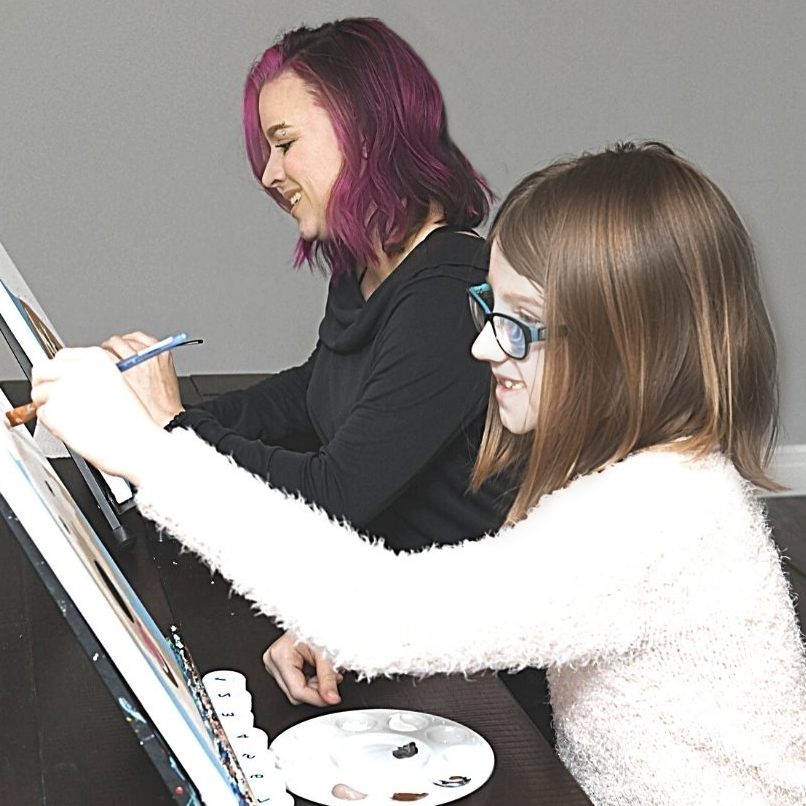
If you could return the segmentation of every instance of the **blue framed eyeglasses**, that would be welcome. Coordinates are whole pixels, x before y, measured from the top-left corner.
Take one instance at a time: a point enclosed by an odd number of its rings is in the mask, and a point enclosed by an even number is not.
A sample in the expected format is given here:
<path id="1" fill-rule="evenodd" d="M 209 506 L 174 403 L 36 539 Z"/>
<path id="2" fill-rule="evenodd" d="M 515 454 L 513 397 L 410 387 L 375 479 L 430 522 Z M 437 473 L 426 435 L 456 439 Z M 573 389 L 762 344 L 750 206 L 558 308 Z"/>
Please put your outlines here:
<path id="1" fill-rule="evenodd" d="M 493 295 L 491 287 L 488 282 L 468 288 L 470 308 L 473 320 L 479 332 L 490 322 L 498 345 L 506 355 L 516 360 L 526 359 L 531 344 L 547 340 L 549 330 L 545 327 L 526 324 L 509 315 L 492 311 Z"/>

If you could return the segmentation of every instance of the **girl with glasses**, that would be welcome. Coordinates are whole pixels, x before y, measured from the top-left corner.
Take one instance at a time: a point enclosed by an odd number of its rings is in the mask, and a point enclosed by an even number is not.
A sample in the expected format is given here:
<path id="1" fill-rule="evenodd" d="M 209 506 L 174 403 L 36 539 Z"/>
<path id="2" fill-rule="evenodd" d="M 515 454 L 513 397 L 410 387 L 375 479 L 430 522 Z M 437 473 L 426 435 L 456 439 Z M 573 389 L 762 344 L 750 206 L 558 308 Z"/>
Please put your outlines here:
<path id="1" fill-rule="evenodd" d="M 552 165 L 527 177 L 508 195 L 492 227 L 489 287 L 473 294 L 481 328 L 472 352 L 492 369 L 492 402 L 474 475 L 474 485 L 505 469 L 516 469 L 521 483 L 504 528 L 495 537 L 398 556 L 236 467 L 185 430 L 168 434 L 155 427 L 101 351 L 64 351 L 36 370 L 34 396 L 46 425 L 94 462 L 137 483 L 139 507 L 234 582 L 235 587 L 343 665 L 370 675 L 399 673 L 429 674 L 538 665 L 548 670 L 559 755 L 596 805 L 726 804 L 791 805 L 806 803 L 806 660 L 789 588 L 757 496 L 757 488 L 778 489 L 764 469 L 776 432 L 776 350 L 748 234 L 724 194 L 698 170 L 660 144 L 626 145 Z M 327 608 L 310 601 L 280 571 L 315 557 L 310 571 Z M 385 601 L 391 577 L 409 579 L 417 593 L 392 610 L 366 604 Z M 108 401 L 87 417 L 86 388 Z M 347 560 L 349 585 L 333 578 L 332 567 Z M 428 590 L 454 606 L 433 609 Z M 233 509 L 241 514 L 246 529 L 231 529 Z"/>

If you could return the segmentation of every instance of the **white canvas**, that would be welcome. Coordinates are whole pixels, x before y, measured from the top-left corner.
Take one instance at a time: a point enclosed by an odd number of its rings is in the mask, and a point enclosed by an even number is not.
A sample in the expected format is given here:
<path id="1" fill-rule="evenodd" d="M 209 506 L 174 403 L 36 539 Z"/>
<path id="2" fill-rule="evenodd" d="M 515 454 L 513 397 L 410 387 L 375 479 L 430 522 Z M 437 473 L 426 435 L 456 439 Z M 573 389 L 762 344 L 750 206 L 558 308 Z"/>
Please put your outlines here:
<path id="1" fill-rule="evenodd" d="M 0 244 L 0 314 L 32 364 L 52 355 L 53 349 L 62 346 L 63 342 L 1 243 Z M 60 457 L 69 455 L 64 445 L 45 428 L 37 422 L 35 439 L 45 455 L 51 457 Z M 102 473 L 103 478 L 119 505 L 132 498 L 131 488 L 125 480 Z M 32 325 L 33 321 L 40 326 L 38 333 Z"/>
<path id="2" fill-rule="evenodd" d="M 0 492 L 146 712 L 143 716 L 133 703 L 118 703 L 133 719 L 149 720 L 157 729 L 198 790 L 204 803 L 237 806 L 254 802 L 248 792 L 228 771 L 216 747 L 214 736 L 221 736 L 221 729 L 198 702 L 175 653 L 117 567 L 27 430 L 20 426 L 14 429 L 0 425 Z M 0 406 L 11 407 L 0 391 Z"/>

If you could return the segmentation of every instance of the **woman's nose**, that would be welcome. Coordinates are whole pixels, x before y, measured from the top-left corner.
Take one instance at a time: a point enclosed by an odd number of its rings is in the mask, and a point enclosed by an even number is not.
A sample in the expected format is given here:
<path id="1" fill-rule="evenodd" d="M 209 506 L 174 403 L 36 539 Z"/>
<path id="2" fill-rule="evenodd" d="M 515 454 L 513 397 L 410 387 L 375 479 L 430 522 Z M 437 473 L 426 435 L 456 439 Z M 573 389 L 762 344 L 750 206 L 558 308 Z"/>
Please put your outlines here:
<path id="1" fill-rule="evenodd" d="M 284 180 L 285 174 L 283 165 L 282 152 L 277 148 L 271 148 L 269 155 L 261 180 L 262 184 L 267 188 L 273 188 Z"/>

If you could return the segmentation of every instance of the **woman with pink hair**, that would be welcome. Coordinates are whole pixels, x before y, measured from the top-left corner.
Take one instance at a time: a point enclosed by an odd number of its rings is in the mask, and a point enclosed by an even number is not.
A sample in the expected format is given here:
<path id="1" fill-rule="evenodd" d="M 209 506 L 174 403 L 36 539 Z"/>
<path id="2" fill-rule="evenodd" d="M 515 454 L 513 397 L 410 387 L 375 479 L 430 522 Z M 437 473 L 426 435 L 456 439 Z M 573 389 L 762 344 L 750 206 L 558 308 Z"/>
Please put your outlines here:
<path id="1" fill-rule="evenodd" d="M 474 331 L 466 300 L 465 287 L 483 282 L 487 273 L 482 241 L 473 231 L 489 213 L 490 189 L 449 136 L 442 94 L 426 65 L 408 44 L 379 20 L 359 17 L 287 32 L 253 64 L 245 84 L 243 120 L 246 150 L 254 174 L 269 196 L 294 219 L 300 233 L 294 263 L 321 266 L 330 276 L 330 289 L 316 347 L 307 362 L 250 387 L 185 411 L 168 354 L 125 375 L 160 426 L 189 428 L 243 467 L 402 551 L 484 535 L 500 526 L 509 501 L 501 479 L 469 494 L 469 479 L 483 426 L 490 379 L 469 353 Z M 291 700 L 321 705 L 337 703 L 339 675 L 319 654 L 285 635 L 264 654 L 265 665 Z M 104 346 L 121 359 L 154 340 L 135 332 L 108 340 Z M 288 439 L 314 435 L 314 450 L 290 450 Z M 297 568 L 300 586 L 305 585 L 305 568 Z"/>

